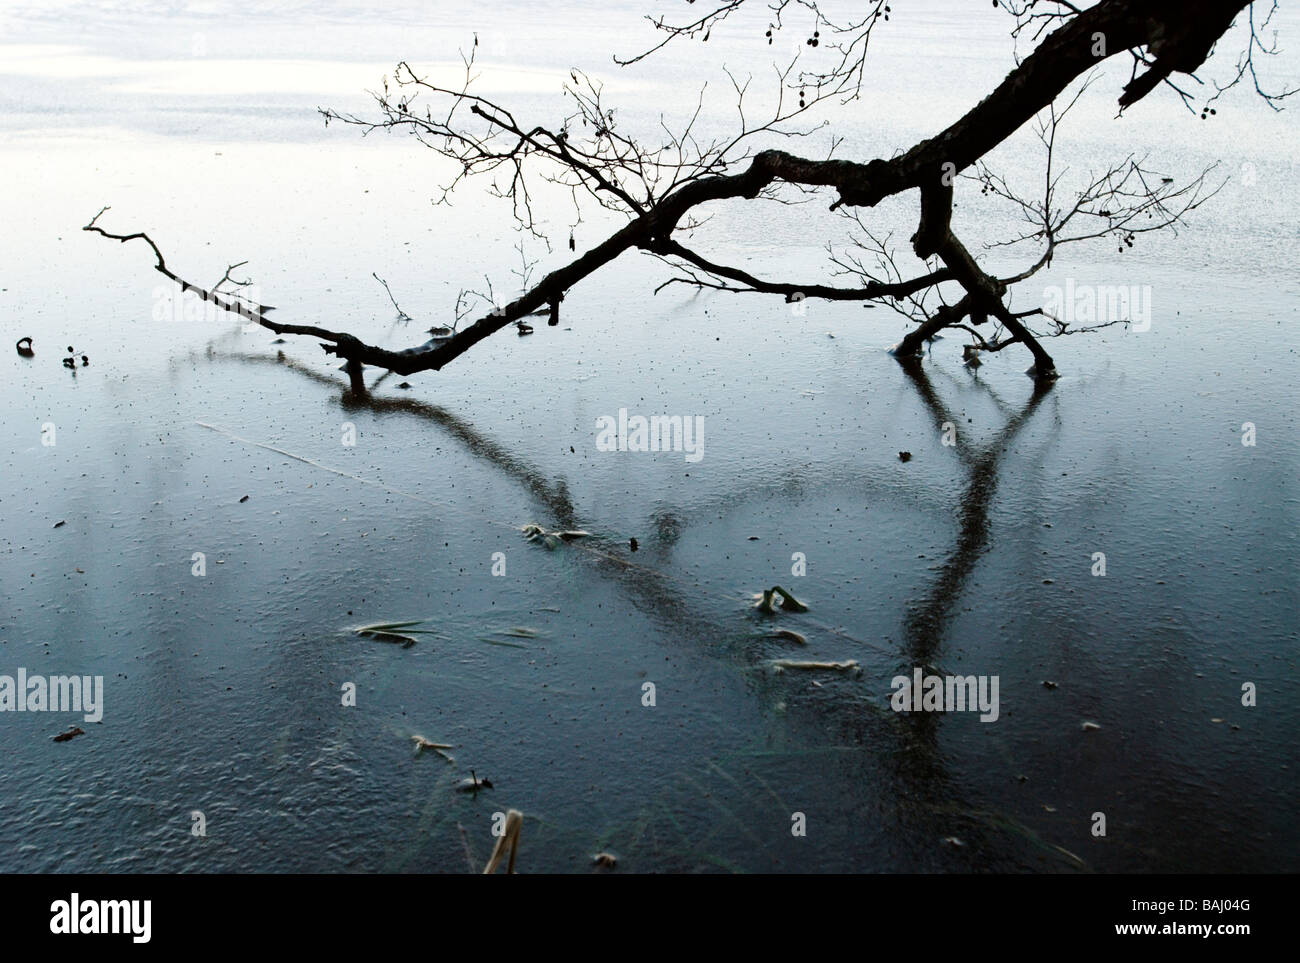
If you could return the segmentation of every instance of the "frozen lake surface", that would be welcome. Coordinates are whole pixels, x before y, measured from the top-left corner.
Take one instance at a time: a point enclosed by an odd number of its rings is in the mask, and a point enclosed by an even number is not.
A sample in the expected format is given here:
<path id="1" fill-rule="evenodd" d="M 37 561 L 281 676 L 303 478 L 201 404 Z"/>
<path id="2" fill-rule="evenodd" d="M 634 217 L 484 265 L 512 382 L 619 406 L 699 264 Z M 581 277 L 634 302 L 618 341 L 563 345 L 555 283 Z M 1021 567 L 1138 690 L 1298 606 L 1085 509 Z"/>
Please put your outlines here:
<path id="1" fill-rule="evenodd" d="M 141 244 L 118 245 L 79 230 L 103 204 L 110 231 L 148 230 L 178 273 L 207 284 L 240 259 L 280 318 L 348 330 L 404 348 L 450 317 L 459 288 L 513 290 L 517 238 L 504 205 L 467 191 L 452 209 L 428 203 L 447 173 L 415 141 L 321 123 L 316 106 L 366 110 L 366 93 L 401 58 L 447 72 L 477 31 L 486 88 L 541 123 L 561 116 L 560 84 L 573 64 L 605 77 L 631 128 L 688 107 L 707 78 L 721 124 L 729 107 L 720 61 L 766 70 L 767 52 L 737 33 L 621 71 L 608 58 L 648 38 L 637 3 L 438 11 L 398 4 L 380 24 L 352 4 L 280 3 L 250 19 L 213 2 L 200 17 L 146 1 L 10 8 L 0 43 L 0 222 L 0 671 L 104 676 L 104 718 L 0 712 L 0 871 L 464 871 L 487 858 L 493 812 L 524 811 L 520 871 L 587 871 L 593 852 L 616 852 L 621 871 L 1297 871 L 1297 615 L 1300 611 L 1297 280 L 1299 141 L 1294 110 L 1276 115 L 1241 91 L 1205 123 L 1162 96 L 1114 120 L 1121 64 L 1101 76 L 1063 134 L 1070 163 L 1088 169 L 1138 151 L 1179 179 L 1219 160 L 1225 187 L 1178 235 L 1068 250 L 1021 298 L 1067 282 L 1149 287 L 1151 326 L 1049 341 L 1063 378 L 1037 393 L 1015 348 L 967 370 L 956 334 L 937 342 L 918 372 L 885 354 L 907 327 L 886 309 L 665 288 L 663 266 L 632 254 L 569 292 L 559 327 L 494 337 L 441 372 L 387 380 L 363 403 L 315 343 L 185 313 Z M 952 2 L 901 10 L 881 36 L 864 98 L 839 115 L 844 157 L 889 156 L 961 115 L 1011 66 L 1005 16 Z M 824 242 L 840 223 L 823 210 L 730 203 L 698 235 L 701 249 L 770 277 L 825 277 Z M 916 667 L 1000 678 L 1000 716 L 896 714 L 889 681 Z M 702 417 L 704 455 L 598 451 L 595 423 L 620 411 Z M 959 186 L 957 220 L 973 250 L 1011 223 L 971 185 Z M 428 619 L 410 648 L 356 636 L 358 624 Z M 780 583 L 811 609 L 764 618 L 749 597 Z M 522 537 L 528 522 L 593 533 L 553 552 Z M 994 156 L 1009 171 L 1031 177 L 1041 157 L 1023 136 Z M 904 247 L 916 217 L 910 196 L 875 212 Z M 858 661 L 859 673 L 774 671 L 774 658 Z M 414 735 L 453 745 L 454 762 L 413 750 Z M 579 251 L 601 239 L 607 223 L 594 218 L 576 231 Z M 385 278 L 414 322 L 401 322 L 371 272 Z M 455 791 L 471 769 L 495 785 L 474 795 Z M 572 255 L 531 242 L 545 271 Z M 58 364 L 68 345 L 92 361 L 72 374 Z M 1282 45 L 1300 44 L 1300 18 L 1286 10 Z M 64 744 L 50 738 L 76 721 L 87 733 Z M 1294 57 L 1274 64 L 1278 80 L 1296 79 Z M 32 336 L 33 360 L 6 346 Z"/>

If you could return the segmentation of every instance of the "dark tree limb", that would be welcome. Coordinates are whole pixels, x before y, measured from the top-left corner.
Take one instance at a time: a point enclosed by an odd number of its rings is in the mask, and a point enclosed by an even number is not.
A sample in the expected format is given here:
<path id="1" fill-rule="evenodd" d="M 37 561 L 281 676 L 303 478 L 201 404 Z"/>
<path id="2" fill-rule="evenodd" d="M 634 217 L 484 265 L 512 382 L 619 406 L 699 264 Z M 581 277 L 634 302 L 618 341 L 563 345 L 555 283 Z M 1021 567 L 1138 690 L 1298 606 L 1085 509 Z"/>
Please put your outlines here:
<path id="1" fill-rule="evenodd" d="M 910 280 L 891 283 L 874 281 L 862 287 L 850 288 L 831 286 L 816 283 L 808 284 L 764 281 L 743 270 L 719 264 L 708 260 L 674 240 L 665 240 L 658 243 L 652 250 L 654 254 L 675 256 L 700 268 L 712 275 L 723 277 L 742 283 L 745 287 L 740 288 L 711 285 L 701 281 L 691 282 L 701 286 L 713 286 L 725 290 L 779 294 L 785 296 L 787 302 L 809 298 L 861 301 L 889 298 L 903 298 L 934 285 L 955 278 L 951 271 L 939 270 Z M 677 278 L 668 280 L 667 284 L 685 279 Z"/>
<path id="2" fill-rule="evenodd" d="M 965 291 L 955 306 L 941 310 L 905 339 L 904 346 L 915 347 L 919 333 L 969 318 L 978 327 L 991 317 L 1033 353 L 1038 377 L 1054 375 L 1053 361 L 1018 315 L 1004 304 L 1008 284 L 984 271 L 951 229 L 952 181 L 1050 105 L 1073 83 L 1108 55 L 1145 47 L 1141 65 L 1119 99 L 1121 109 L 1134 105 L 1173 74 L 1194 72 L 1248 0 L 1102 0 L 1087 9 L 1057 2 L 1040 26 L 1053 28 L 1036 48 L 985 98 L 944 131 L 887 160 L 808 159 L 780 149 L 734 155 L 753 133 L 786 133 L 778 124 L 802 112 L 778 105 L 774 121 L 755 127 L 746 122 L 736 139 L 686 155 L 694 121 L 664 148 L 648 148 L 616 130 L 614 111 L 604 108 L 597 85 L 571 89 L 580 106 L 570 120 L 590 130 L 584 141 L 574 131 L 521 123 L 504 107 L 468 91 L 443 90 L 421 79 L 405 64 L 398 66 L 399 93 L 376 95 L 385 119 L 373 123 L 323 110 L 325 117 L 370 128 L 403 129 L 463 165 L 464 174 L 506 172 L 508 185 L 498 191 L 512 200 L 522 225 L 535 231 L 527 188 L 525 163 L 544 162 L 561 172 L 550 180 L 575 192 L 581 189 L 629 222 L 568 264 L 548 273 L 514 300 L 450 335 L 399 352 L 369 344 L 349 334 L 318 326 L 273 323 L 262 308 L 188 282 L 171 272 L 158 246 L 146 233 L 113 234 L 97 225 L 104 208 L 83 229 L 123 242 L 140 238 L 154 250 L 157 271 L 205 300 L 278 333 L 318 337 L 324 351 L 346 359 L 355 385 L 365 364 L 403 374 L 440 369 L 490 335 L 531 314 L 546 310 L 557 324 L 559 303 L 571 288 L 632 248 L 674 257 L 717 277 L 739 282 L 748 290 L 839 299 L 904 299 L 951 279 Z M 912 248 L 923 261 L 936 256 L 944 267 L 909 281 L 870 282 L 857 289 L 763 281 L 745 272 L 706 260 L 671 238 L 676 230 L 693 225 L 695 209 L 716 201 L 770 199 L 778 185 L 835 191 L 832 208 L 871 208 L 889 196 L 919 188 L 922 213 Z M 661 26 L 670 36 L 691 36 L 730 15 L 746 0 L 732 0 L 680 31 Z M 878 4 L 869 18 L 841 28 L 848 50 L 868 34 L 882 9 Z M 420 115 L 418 96 L 450 97 L 450 110 L 436 118 L 428 106 Z M 814 98 L 846 89 L 833 71 L 815 89 Z M 1035 270 L 1050 261 L 1058 225 L 1047 225 L 1047 252 Z M 461 106 L 483 128 L 473 131 L 455 119 Z M 793 67 L 778 73 L 782 89 L 791 80 Z M 1052 181 L 1049 170 L 1047 208 L 1050 223 Z M 664 159 L 675 148 L 677 162 Z"/>

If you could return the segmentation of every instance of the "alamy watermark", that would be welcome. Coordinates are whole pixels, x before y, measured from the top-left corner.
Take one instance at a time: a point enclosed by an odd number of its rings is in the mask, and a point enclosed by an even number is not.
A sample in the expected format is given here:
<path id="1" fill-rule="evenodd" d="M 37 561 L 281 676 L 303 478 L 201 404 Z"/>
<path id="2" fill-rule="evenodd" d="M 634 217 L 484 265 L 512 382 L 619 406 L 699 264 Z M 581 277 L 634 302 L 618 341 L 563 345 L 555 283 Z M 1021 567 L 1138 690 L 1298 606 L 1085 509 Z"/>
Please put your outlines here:
<path id="1" fill-rule="evenodd" d="M 48 677 L 40 675 L 28 675 L 26 668 L 18 668 L 16 676 L 0 675 L 0 711 L 33 712 L 82 712 L 86 722 L 99 722 L 103 715 L 103 676 L 52 675 Z"/>
<path id="2" fill-rule="evenodd" d="M 1104 285 L 1078 284 L 1069 277 L 1064 286 L 1052 285 L 1044 287 L 1042 311 L 1062 323 L 1083 325 L 1128 322 L 1136 332 L 1147 332 L 1151 328 L 1152 290 L 1151 285 Z"/>
<path id="3" fill-rule="evenodd" d="M 683 452 L 687 463 L 697 463 L 703 458 L 703 416 L 629 415 L 627 408 L 619 408 L 618 416 L 602 415 L 596 419 L 596 447 L 598 451 L 662 452 L 666 451 Z"/>
<path id="4" fill-rule="evenodd" d="M 152 302 L 152 319 L 156 322 L 212 322 L 231 319 L 232 314 L 212 300 L 202 298 L 191 290 L 179 289 L 175 286 L 158 286 L 153 289 Z M 245 328 L 257 328 L 261 326 L 250 318 L 262 310 L 261 290 L 257 285 L 245 284 L 236 290 L 224 289 L 213 293 L 224 301 L 243 309 L 240 314 L 245 320 Z"/>
<path id="5" fill-rule="evenodd" d="M 922 668 L 916 667 L 912 676 L 895 676 L 891 683 L 894 693 L 890 701 L 895 712 L 946 712 L 979 711 L 981 722 L 995 722 L 999 715 L 999 676 L 952 676 L 924 675 Z"/>
<path id="6" fill-rule="evenodd" d="M 96 934 L 130 934 L 134 943 L 148 943 L 151 938 L 151 900 L 82 899 L 77 892 L 72 892 L 69 900 L 55 900 L 50 907 L 51 914 L 50 933 L 61 935 Z"/>

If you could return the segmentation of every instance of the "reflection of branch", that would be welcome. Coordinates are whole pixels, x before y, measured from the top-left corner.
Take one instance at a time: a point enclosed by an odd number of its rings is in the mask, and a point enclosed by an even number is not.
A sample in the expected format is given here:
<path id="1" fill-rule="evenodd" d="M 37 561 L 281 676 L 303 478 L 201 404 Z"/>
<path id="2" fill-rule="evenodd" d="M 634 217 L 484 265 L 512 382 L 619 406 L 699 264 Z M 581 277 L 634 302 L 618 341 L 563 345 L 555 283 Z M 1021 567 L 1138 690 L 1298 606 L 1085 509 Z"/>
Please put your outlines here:
<path id="1" fill-rule="evenodd" d="M 1037 379 L 1027 402 L 1017 411 L 1011 411 L 1002 429 L 981 446 L 960 443 L 954 450 L 967 475 L 967 485 L 960 495 L 956 511 L 958 528 L 956 541 L 921 600 L 910 607 L 903 623 L 909 665 L 935 671 L 947 628 L 959 605 L 978 562 L 987 549 L 989 538 L 989 514 L 997 490 L 1001 457 L 1052 388 L 1053 381 Z M 946 765 L 946 755 L 940 748 L 939 734 L 946 712 L 912 712 L 898 717 L 906 728 L 905 749 L 894 772 L 901 790 L 922 800 L 960 797 L 960 789 L 953 789 Z M 941 432 L 946 424 L 960 422 L 937 393 L 917 359 L 907 359 L 902 366 Z M 998 408 L 1005 411 L 1005 404 L 985 386 Z"/>
<path id="2" fill-rule="evenodd" d="M 968 482 L 958 504 L 959 532 L 957 542 L 922 602 L 909 613 L 905 623 L 909 650 L 917 666 L 933 662 L 947 624 L 954 612 L 976 563 L 985 550 L 989 535 L 989 512 L 998 483 L 1001 458 L 1014 438 L 1027 423 L 1052 386 L 1051 381 L 1036 380 L 1030 398 L 1020 410 L 1012 415 L 998 433 L 982 446 L 958 445 L 958 455 L 967 468 Z M 903 368 L 931 413 L 937 427 L 957 422 L 939 397 L 919 363 L 907 363 Z"/>
<path id="3" fill-rule="evenodd" d="M 340 402 L 350 410 L 363 409 L 377 414 L 404 413 L 433 423 L 466 448 L 472 455 L 485 461 L 520 483 L 546 506 L 561 528 L 580 528 L 576 510 L 565 483 L 552 481 L 538 468 L 505 446 L 490 438 L 471 423 L 448 409 L 407 397 L 385 397 L 344 391 Z M 213 353 L 211 357 L 226 358 L 248 364 L 264 364 L 282 367 L 330 389 L 337 390 L 344 387 L 337 378 L 289 357 L 282 352 L 272 355 L 237 352 Z"/>
<path id="4" fill-rule="evenodd" d="M 767 713 L 785 733 L 797 732 L 794 715 L 803 712 L 811 741 L 830 739 L 848 743 L 863 754 L 864 766 L 878 779 L 882 770 L 908 800 L 897 817 L 925 835 L 942 826 L 940 837 L 955 830 L 977 847 L 976 829 L 935 807 L 950 806 L 967 821 L 970 807 L 969 786 L 951 776 L 948 754 L 939 750 L 938 729 L 944 722 L 943 713 L 896 714 L 880 707 L 876 692 L 859 686 L 792 686 L 789 679 L 762 672 L 743 688 L 754 698 L 789 704 L 789 712 Z M 744 610 L 737 604 L 718 610 L 702 603 L 700 592 L 651 567 L 632 565 L 608 552 L 595 551 L 577 556 L 591 561 L 591 575 L 606 581 L 671 638 L 708 649 L 708 654 L 733 665 L 736 649 L 748 653 L 756 643 L 751 620 L 735 618 Z M 935 662 L 935 654 L 924 649 L 928 624 L 936 644 L 983 550 L 980 540 L 987 540 L 987 516 L 996 491 L 997 457 L 1016 431 L 1009 427 L 981 449 L 956 449 L 973 478 L 958 512 L 963 531 L 935 583 L 927 590 L 921 613 L 907 616 L 906 652 L 880 645 L 886 658 L 906 657 L 918 664 Z M 540 499 L 559 526 L 602 528 L 591 519 L 581 520 L 565 484 L 452 411 L 408 397 L 390 398 L 344 393 L 342 403 L 350 409 L 416 418 L 446 432 L 472 455 Z M 210 357 L 250 364 L 282 366 L 316 383 L 335 390 L 345 388 L 337 377 L 280 355 L 209 353 Z M 701 519 L 716 520 L 718 511 L 734 510 L 739 498 L 771 499 L 771 476 L 755 477 L 714 507 L 695 507 Z M 936 419 L 954 420 L 923 373 L 905 367 L 916 389 Z M 865 476 L 859 466 L 835 483 L 846 491 L 860 488 Z M 1049 388 L 1041 384 L 1027 408 L 1008 420 L 1023 422 Z M 665 526 L 676 530 L 690 525 L 690 515 L 672 513 Z M 787 473 L 790 485 L 798 485 L 797 473 Z M 977 484 L 980 472 L 995 476 Z M 798 495 L 799 488 L 786 488 L 784 493 Z M 837 638 L 859 641 L 840 631 Z"/>
<path id="5" fill-rule="evenodd" d="M 542 502 L 557 527 L 569 529 L 584 528 L 596 532 L 582 553 L 594 561 L 598 572 L 615 580 L 634 601 L 682 637 L 709 638 L 749 637 L 749 628 L 720 622 L 714 614 L 699 611 L 699 587 L 689 579 L 681 579 L 613 553 L 600 525 L 589 519 L 582 519 L 563 479 L 553 480 L 538 466 L 493 439 L 464 418 L 447 409 L 407 396 L 388 397 L 343 390 L 340 403 L 349 410 L 367 410 L 379 415 L 398 413 L 430 422 L 461 444 L 468 452 L 506 474 Z M 217 352 L 209 349 L 206 357 L 257 365 L 272 365 L 284 368 L 332 390 L 346 389 L 338 378 L 278 352 L 272 355 L 241 352 Z M 656 523 L 661 538 L 670 543 L 677 538 L 687 516 L 677 511 L 661 512 Z M 721 512 L 754 494 L 749 491 L 733 491 L 717 507 Z M 861 486 L 862 477 L 855 472 L 846 475 L 839 484 L 846 488 Z M 826 631 L 869 647 L 873 643 L 855 638 L 836 627 L 826 626 Z M 729 595 L 724 597 L 739 611 L 743 600 Z M 761 497 L 771 497 L 761 481 L 756 483 Z M 713 517 L 712 508 L 704 513 Z"/>

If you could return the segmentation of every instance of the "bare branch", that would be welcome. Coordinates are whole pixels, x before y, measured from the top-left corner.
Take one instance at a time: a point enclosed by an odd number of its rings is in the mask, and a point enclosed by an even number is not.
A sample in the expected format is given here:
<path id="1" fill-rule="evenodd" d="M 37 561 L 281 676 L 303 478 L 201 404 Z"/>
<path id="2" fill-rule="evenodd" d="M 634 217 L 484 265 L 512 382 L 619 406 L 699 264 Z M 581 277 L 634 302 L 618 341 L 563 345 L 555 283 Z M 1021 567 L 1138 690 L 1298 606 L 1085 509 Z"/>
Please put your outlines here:
<path id="1" fill-rule="evenodd" d="M 977 336 L 980 351 L 1021 342 L 1032 352 L 1039 377 L 1052 376 L 1053 363 L 1027 322 L 1040 311 L 1013 313 L 1006 304 L 1008 288 L 1046 266 L 1061 245 L 1110 236 L 1123 250 L 1141 233 L 1172 228 L 1211 195 L 1207 170 L 1181 186 L 1132 157 L 1084 180 L 1068 200 L 1066 173 L 1054 161 L 1058 125 L 1087 89 L 1086 81 L 1058 108 L 1056 100 L 1106 56 L 1131 52 L 1135 69 L 1118 102 L 1125 109 L 1178 74 L 1192 76 L 1248 0 L 1101 0 L 1087 9 L 1059 0 L 1005 3 L 1017 20 L 1014 34 L 1032 32 L 1039 45 L 990 93 L 948 128 L 902 152 L 864 162 L 835 158 L 813 159 L 765 146 L 823 130 L 806 117 L 830 98 L 856 97 L 871 32 L 889 19 L 886 4 L 870 0 L 856 17 L 831 19 L 816 0 L 770 0 L 767 39 L 787 25 L 806 24 L 809 64 L 802 53 L 774 68 L 772 104 L 760 113 L 754 109 L 750 77 L 725 70 L 736 103 L 737 127 L 730 137 L 707 139 L 699 132 L 706 91 L 676 127 L 662 116 L 649 133 L 626 129 L 600 83 L 575 69 L 563 89 L 569 108 L 557 124 L 526 122 L 501 103 L 473 92 L 476 47 L 462 57 L 464 76 L 458 86 L 442 87 L 402 62 L 374 95 L 380 114 L 370 119 L 322 108 L 322 117 L 372 132 L 405 133 L 454 164 L 457 172 L 434 201 L 441 205 L 466 178 L 481 177 L 493 194 L 508 201 L 519 224 L 551 248 L 547 230 L 536 215 L 533 192 L 540 186 L 567 194 L 574 206 L 569 248 L 586 202 L 623 222 L 603 240 L 534 281 L 534 266 L 521 249 L 520 295 L 498 306 L 489 281 L 487 293 L 460 291 L 454 328 L 433 327 L 430 341 L 399 352 L 319 326 L 271 323 L 265 306 L 251 306 L 223 286 L 241 287 L 230 271 L 210 290 L 172 274 L 155 242 L 144 233 L 112 234 L 97 225 L 103 209 L 84 228 L 118 241 L 144 240 L 154 252 L 156 270 L 198 296 L 273 331 L 317 337 L 325 351 L 347 359 L 354 386 L 365 364 L 404 374 L 441 368 L 488 336 L 535 313 L 547 313 L 553 325 L 568 290 L 630 249 L 644 250 L 671 264 L 677 273 L 671 281 L 716 289 L 843 300 L 880 300 L 918 324 L 901 346 L 906 354 L 946 325 L 975 330 L 991 323 L 994 334 Z M 827 189 L 835 193 L 829 209 L 851 217 L 860 229 L 848 249 L 831 255 L 834 273 L 859 279 L 855 285 L 803 284 L 770 279 L 707 259 L 673 237 L 707 220 L 701 208 L 734 199 L 790 205 L 824 197 Z M 1008 279 L 989 274 L 952 230 L 953 176 L 963 174 L 1018 210 L 1028 226 L 1021 235 L 985 246 L 1042 245 L 1038 259 Z M 983 163 L 988 153 L 1034 119 L 1046 156 L 1040 197 L 1011 185 Z M 922 270 L 903 268 L 889 243 L 862 222 L 861 212 L 892 196 L 916 189 L 920 192 L 920 220 L 911 243 Z M 678 25 L 652 20 L 662 42 L 624 63 L 636 63 L 675 39 L 707 40 L 713 28 L 739 14 L 745 0 L 718 1 L 698 19 Z M 1259 43 L 1252 14 L 1251 41 L 1237 75 L 1254 77 L 1253 54 L 1275 50 Z M 462 328 L 460 322 L 478 301 L 491 302 L 492 310 Z M 1058 323 L 1045 336 L 1074 333 Z"/>
<path id="2" fill-rule="evenodd" d="M 399 321 L 407 321 L 412 320 L 411 316 L 406 313 L 396 301 L 387 282 L 372 271 L 372 276 L 383 286 L 393 306 L 397 310 Z"/>

